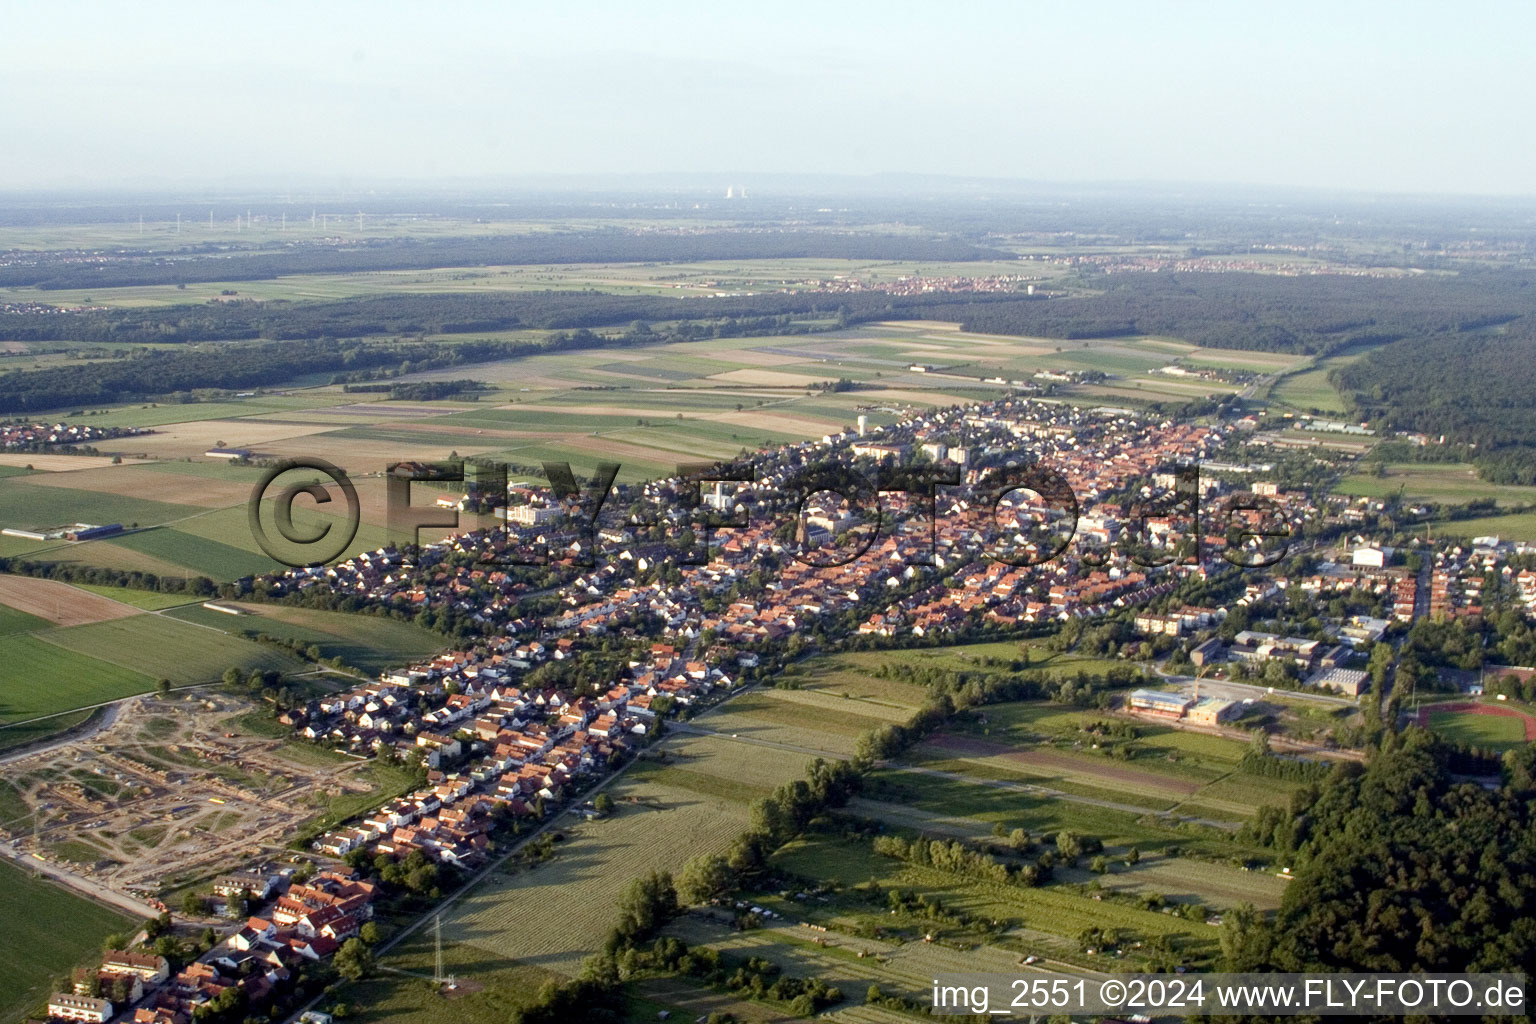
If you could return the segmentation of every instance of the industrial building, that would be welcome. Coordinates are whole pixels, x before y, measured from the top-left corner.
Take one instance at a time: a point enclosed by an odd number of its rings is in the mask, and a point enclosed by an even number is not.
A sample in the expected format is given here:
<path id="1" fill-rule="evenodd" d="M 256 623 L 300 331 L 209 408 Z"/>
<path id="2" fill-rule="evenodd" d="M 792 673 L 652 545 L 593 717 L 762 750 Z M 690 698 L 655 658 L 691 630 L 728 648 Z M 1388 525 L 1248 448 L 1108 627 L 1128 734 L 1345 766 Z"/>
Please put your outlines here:
<path id="1" fill-rule="evenodd" d="M 1128 700 L 1127 707 L 1134 712 L 1150 714 L 1177 719 L 1183 717 L 1185 713 L 1195 702 L 1194 698 L 1175 693 L 1139 689 L 1132 692 Z"/>

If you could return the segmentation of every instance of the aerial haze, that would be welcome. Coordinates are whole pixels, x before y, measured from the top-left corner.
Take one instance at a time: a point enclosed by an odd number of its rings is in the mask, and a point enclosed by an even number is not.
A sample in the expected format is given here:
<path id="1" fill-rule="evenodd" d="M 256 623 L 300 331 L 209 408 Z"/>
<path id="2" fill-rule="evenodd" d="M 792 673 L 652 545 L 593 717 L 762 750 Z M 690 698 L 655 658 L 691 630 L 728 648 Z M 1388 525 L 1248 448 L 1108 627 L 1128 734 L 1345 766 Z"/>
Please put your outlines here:
<path id="1" fill-rule="evenodd" d="M 584 5 L 359 3 L 227 5 L 66 3 L 15 7 L 0 45 L 0 135 L 7 139 L 0 189 L 252 181 L 270 184 L 694 171 L 860 175 L 899 172 L 1055 181 L 1162 181 L 1302 186 L 1403 193 L 1528 194 L 1536 144 L 1520 127 L 1536 99 L 1525 58 L 1536 15 L 1520 3 L 1427 4 L 1292 3 L 1282 6 L 1100 2 L 1068 5 L 984 2 L 948 7 L 909 3 L 722 5 L 589 3 Z"/>

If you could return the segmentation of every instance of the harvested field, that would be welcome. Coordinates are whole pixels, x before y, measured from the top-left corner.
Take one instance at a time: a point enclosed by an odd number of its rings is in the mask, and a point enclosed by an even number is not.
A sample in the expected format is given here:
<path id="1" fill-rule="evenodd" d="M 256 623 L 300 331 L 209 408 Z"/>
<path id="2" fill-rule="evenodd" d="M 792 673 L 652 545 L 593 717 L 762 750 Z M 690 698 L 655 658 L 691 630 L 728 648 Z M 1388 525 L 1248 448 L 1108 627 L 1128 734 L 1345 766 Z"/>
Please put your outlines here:
<path id="1" fill-rule="evenodd" d="M 222 442 L 229 447 L 260 447 L 291 438 L 324 432 L 333 428 L 327 425 L 302 426 L 289 423 L 270 423 L 248 419 L 234 420 L 224 419 L 195 421 L 166 425 L 150 436 L 124 438 L 101 442 L 103 449 L 125 453 L 141 453 L 163 458 L 201 457 L 206 451 Z"/>
<path id="2" fill-rule="evenodd" d="M 818 384 L 830 378 L 797 373 L 760 369 L 748 369 L 744 368 L 711 375 L 708 379 L 742 384 L 796 387 Z"/>
<path id="3" fill-rule="evenodd" d="M 47 473 L 64 472 L 111 467 L 111 457 L 36 453 L 0 453 L 0 465 L 21 467 L 30 465 L 33 469 Z"/>
<path id="4" fill-rule="evenodd" d="M 151 495 L 158 501 L 207 508 L 221 508 L 244 502 L 249 498 L 255 477 L 248 472 L 243 474 L 231 467 L 230 477 L 225 479 L 159 470 L 150 465 L 125 465 L 103 469 L 91 469 L 76 473 L 39 475 L 30 482 L 49 487 L 87 491 L 114 491 Z M 61 495 L 60 500 L 67 505 L 71 498 Z"/>
<path id="5" fill-rule="evenodd" d="M 963 757 L 995 758 L 999 761 L 1042 770 L 1049 774 L 1091 774 L 1100 781 L 1115 782 L 1143 789 L 1163 790 L 1190 795 L 1201 789 L 1201 783 L 1173 778 L 1165 775 L 1122 766 L 1105 759 L 1088 762 L 1082 758 L 1047 750 L 1020 750 L 1014 747 L 951 734 L 938 734 L 928 741 L 928 747 Z"/>
<path id="6" fill-rule="evenodd" d="M 0 603 L 61 626 L 74 626 L 123 618 L 142 613 L 140 609 L 104 596 L 90 593 L 56 581 L 0 574 Z"/>

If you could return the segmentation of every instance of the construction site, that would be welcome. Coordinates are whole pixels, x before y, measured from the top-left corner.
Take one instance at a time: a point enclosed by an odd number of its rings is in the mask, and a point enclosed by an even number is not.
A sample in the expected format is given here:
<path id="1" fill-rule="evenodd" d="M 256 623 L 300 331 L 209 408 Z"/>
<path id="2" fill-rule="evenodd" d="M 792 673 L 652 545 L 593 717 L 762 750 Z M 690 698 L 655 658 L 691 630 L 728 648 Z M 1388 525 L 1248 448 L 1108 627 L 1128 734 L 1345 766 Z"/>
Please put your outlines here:
<path id="1" fill-rule="evenodd" d="M 94 735 L 25 756 L 9 764 L 0 791 L 0 842 L 6 854 L 89 891 L 107 889 L 155 909 L 165 895 L 242 864 L 288 854 L 287 844 L 306 820 L 375 793 L 367 761 L 269 736 L 251 728 L 253 703 L 233 697 L 203 695 L 163 700 L 148 695 L 118 706 L 114 720 Z"/>

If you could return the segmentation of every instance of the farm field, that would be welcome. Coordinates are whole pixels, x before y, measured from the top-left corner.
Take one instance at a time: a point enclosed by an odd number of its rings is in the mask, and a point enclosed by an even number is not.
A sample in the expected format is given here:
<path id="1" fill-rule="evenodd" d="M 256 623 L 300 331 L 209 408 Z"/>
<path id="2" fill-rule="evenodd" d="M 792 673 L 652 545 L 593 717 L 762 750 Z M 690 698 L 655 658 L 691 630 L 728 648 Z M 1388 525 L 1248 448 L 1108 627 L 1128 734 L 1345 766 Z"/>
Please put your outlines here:
<path id="1" fill-rule="evenodd" d="M 226 282 L 188 282 L 185 287 L 155 285 L 43 291 L 34 287 L 0 288 L 0 301 L 50 301 L 55 303 L 145 307 L 217 301 L 230 289 L 246 300 L 319 300 L 392 293 L 511 292 L 533 290 L 599 290 L 616 294 L 711 294 L 723 287 L 785 289 L 815 278 L 854 277 L 871 282 L 889 282 L 914 274 L 1011 274 L 1020 272 L 1020 265 L 1007 261 L 965 263 L 851 260 L 814 258 L 710 261 L 656 264 L 595 263 L 548 265 L 500 265 L 282 276 L 269 279 Z M 439 230 L 466 237 L 489 234 L 526 233 L 531 226 L 444 222 Z M 408 224 L 382 224 L 359 233 L 348 228 L 348 236 L 381 237 L 415 233 Z M 244 230 L 236 237 L 225 223 L 209 230 L 205 224 L 198 226 L 203 237 L 245 241 L 261 237 L 261 224 L 254 236 Z M 291 245 L 299 229 L 270 232 L 271 243 Z M 149 236 L 92 233 L 92 239 L 119 237 L 141 247 Z M 326 233 L 333 234 L 346 219 L 333 216 Z M 1055 270 L 1037 265 L 1030 268 L 1032 275 L 1054 274 Z M 23 233 L 27 246 L 42 244 L 36 236 Z"/>
<path id="2" fill-rule="evenodd" d="M 1151 399 L 1230 391 L 1235 385 L 1151 372 L 1170 364 L 1253 373 L 1282 369 L 1288 357 L 1210 349 L 1161 338 L 1064 341 L 971 334 L 943 324 L 896 322 L 808 334 L 718 339 L 641 348 L 564 351 L 409 375 L 402 381 L 474 377 L 491 387 L 478 401 L 397 402 L 322 385 L 216 401 L 175 404 L 137 403 L 89 411 L 93 424 L 151 427 L 156 433 L 102 443 L 103 456 L 122 456 L 122 465 L 71 457 L 56 471 L 14 476 L 0 495 L 0 524 L 37 527 L 50 520 L 125 524 L 131 533 L 78 546 L 3 538 L 0 555 L 225 580 L 281 568 L 251 538 L 244 505 L 262 471 L 205 457 L 213 445 L 248 447 L 262 458 L 321 457 L 348 470 L 358 482 L 364 519 L 352 551 L 375 548 L 387 542 L 380 472 L 393 461 L 479 455 L 509 463 L 515 476 L 538 477 L 544 461 L 566 461 L 583 474 L 604 460 L 620 463 L 620 481 L 635 482 L 672 473 L 680 463 L 728 459 L 742 451 L 841 432 L 864 414 L 875 427 L 922 408 L 993 397 L 1002 392 L 985 378 L 1021 379 L 1042 370 L 1096 369 L 1119 375 L 1110 387 Z M 339 506 L 317 511 L 301 500 L 295 518 L 303 525 L 326 523 Z M 713 282 L 718 267 L 663 269 Z M 842 377 L 858 382 L 856 391 L 823 392 L 819 386 Z M 629 268 L 644 279 L 658 268 Z M 397 282 L 394 275 L 380 275 L 380 287 Z M 753 278 L 763 266 L 740 271 Z"/>
<path id="3" fill-rule="evenodd" d="M 954 672 L 999 670 L 998 666 L 1027 661 L 1027 670 L 1052 679 L 1081 672 L 1090 674 L 1103 673 L 1113 668 L 1126 669 L 1127 663 L 1119 660 L 1096 658 L 1069 652 L 1056 652 L 1029 641 L 1006 640 L 962 644 L 951 646 L 903 649 L 880 652 L 865 652 L 840 655 L 848 664 L 874 668 L 883 662 L 916 670 L 925 669 Z"/>
<path id="4" fill-rule="evenodd" d="M 20 722 L 148 691 L 154 688 L 155 678 L 132 667 L 89 656 L 86 652 L 67 649 L 46 641 L 43 637 L 58 630 L 42 634 L 11 635 L 5 638 L 5 657 L 0 662 L 0 724 Z"/>
<path id="5" fill-rule="evenodd" d="M 218 680 L 228 667 L 237 667 L 247 672 L 255 668 L 283 671 L 301 671 L 304 663 L 285 653 L 213 630 L 157 614 L 145 614 L 126 619 L 51 630 L 36 635 L 39 639 L 59 648 L 149 675 L 149 689 L 155 678 L 165 677 L 176 686 Z"/>
<path id="6" fill-rule="evenodd" d="M 0 723 L 0 752 L 49 738 L 64 730 L 84 724 L 97 712 L 90 710 L 79 710 L 13 724 Z"/>
<path id="7" fill-rule="evenodd" d="M 0 525 L 35 528 L 78 522 L 97 524 L 115 523 L 148 525 L 166 522 L 185 515 L 189 512 L 182 506 L 105 490 L 63 489 L 42 483 L 38 476 L 11 478 L 0 491 Z M 45 546 L 46 542 L 25 541 L 34 548 Z"/>
<path id="8" fill-rule="evenodd" d="M 68 583 L 28 576 L 0 576 L 0 614 L 5 613 L 6 605 L 41 620 L 41 625 L 77 626 L 140 615 L 142 609 L 91 591 L 81 591 Z"/>
<path id="9" fill-rule="evenodd" d="M 727 798 L 701 795 L 696 787 L 685 789 L 643 778 L 619 782 L 610 792 L 618 807 L 611 817 L 574 826 L 550 863 L 495 877 L 462 899 L 445 925 L 445 938 L 564 975 L 575 975 L 583 958 L 598 947 L 612 924 L 617 898 L 629 880 L 657 867 L 675 867 L 698 853 L 722 850 L 747 824 L 747 804 Z"/>
<path id="10" fill-rule="evenodd" d="M 1329 373 L 1333 370 L 1357 361 L 1379 346 L 1357 346 L 1344 353 L 1310 361 L 1299 367 L 1297 371 L 1281 378 L 1269 396 L 1272 402 L 1305 412 L 1314 410 L 1328 414 L 1343 414 L 1349 409 L 1344 398 L 1328 379 Z"/>
<path id="11" fill-rule="evenodd" d="M 646 781 L 633 783 L 626 780 L 610 788 L 617 810 L 608 818 L 571 827 L 552 861 L 509 874 L 498 873 L 458 901 L 443 921 L 443 942 L 477 947 L 490 956 L 510 957 L 521 963 L 568 976 L 576 975 L 583 959 L 597 949 L 613 924 L 618 897 L 630 880 L 656 868 L 675 869 L 695 854 L 722 851 L 748 825 L 747 804 Z"/>
<path id="12" fill-rule="evenodd" d="M 0 1021 L 10 1022 L 24 1019 L 47 998 L 55 978 L 67 973 L 68 969 L 100 952 L 102 940 L 110 933 L 130 931 L 135 922 L 126 915 L 74 895 L 13 865 L 7 860 L 0 860 L 0 917 L 8 923 L 0 933 L 0 960 L 7 964 L 0 981 Z M 69 922 L 69 927 L 57 927 L 63 921 Z"/>
<path id="13" fill-rule="evenodd" d="M 53 624 L 46 620 L 6 605 L 0 605 L 0 636 L 21 633 L 28 633 L 40 629 L 48 628 Z"/>
<path id="14" fill-rule="evenodd" d="M 125 587 L 76 583 L 70 585 L 76 589 L 108 598 L 147 611 L 155 611 L 201 601 L 198 597 L 184 593 L 178 593 L 141 590 Z"/>
<path id="15" fill-rule="evenodd" d="M 444 944 L 514 959 L 521 965 L 570 976 L 612 927 L 616 899 L 629 880 L 657 867 L 675 871 L 693 855 L 725 849 L 748 825 L 750 804 L 781 783 L 802 777 L 816 750 L 832 755 L 852 741 L 844 724 L 822 731 L 831 716 L 807 720 L 807 699 L 877 709 L 866 724 L 887 721 L 895 708 L 906 718 L 916 706 L 917 688 L 876 680 L 886 700 L 879 706 L 835 695 L 811 685 L 846 686 L 851 671 L 842 654 L 812 661 L 802 676 L 808 687 L 801 691 L 758 690 L 744 695 L 679 727 L 606 790 L 617 806 L 610 817 L 570 825 L 550 862 L 500 873 L 465 896 L 443 919 Z M 793 750 L 750 740 L 747 732 L 769 727 L 791 731 L 802 741 Z M 764 712 L 798 714 L 804 723 L 798 731 L 762 720 Z"/>
<path id="16" fill-rule="evenodd" d="M 598 947 L 612 925 L 618 898 L 629 881 L 653 869 L 675 870 L 698 853 L 724 850 L 749 823 L 749 803 L 785 780 L 802 777 L 810 757 L 737 743 L 721 737 L 682 734 L 667 739 L 606 790 L 616 805 L 612 816 L 570 825 L 552 860 L 536 866 L 498 872 L 455 903 L 443 919 L 443 942 L 491 956 L 515 959 L 519 964 L 568 976 L 576 974 L 582 960 Z M 709 722 L 717 716 L 708 713 L 699 720 Z"/>
<path id="17" fill-rule="evenodd" d="M 318 647 L 322 658 L 340 657 L 345 663 L 374 674 L 436 653 L 448 646 L 447 638 L 415 625 L 386 617 L 242 602 L 221 602 L 241 609 L 247 614 L 236 616 L 207 609 L 198 604 L 169 613 L 177 619 L 217 629 L 235 636 L 254 639 L 260 634 Z"/>
<path id="18" fill-rule="evenodd" d="M 1353 496 L 1383 498 L 1395 495 L 1401 490 L 1404 500 L 1456 505 L 1490 497 L 1502 505 L 1536 503 L 1536 487 L 1496 484 L 1478 480 L 1474 467 L 1461 463 L 1392 463 L 1386 465 L 1384 478 L 1364 471 L 1344 477 L 1335 488 L 1335 492 Z M 1445 524 L 1453 528 L 1464 528 L 1473 521 Z"/>

